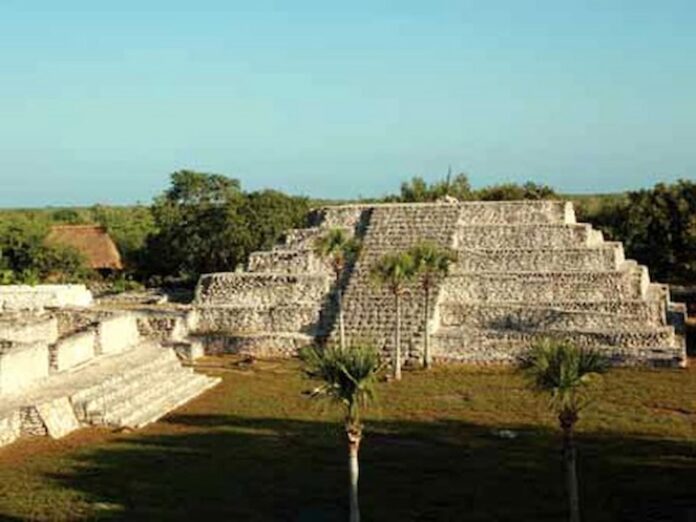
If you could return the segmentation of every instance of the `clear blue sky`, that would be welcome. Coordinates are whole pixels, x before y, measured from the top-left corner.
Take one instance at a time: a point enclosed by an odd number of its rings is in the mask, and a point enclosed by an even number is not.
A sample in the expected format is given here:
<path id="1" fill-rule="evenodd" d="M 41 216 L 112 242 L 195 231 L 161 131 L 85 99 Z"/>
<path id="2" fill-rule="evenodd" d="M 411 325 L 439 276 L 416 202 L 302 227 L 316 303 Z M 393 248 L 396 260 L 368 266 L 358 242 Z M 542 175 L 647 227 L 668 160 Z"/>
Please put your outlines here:
<path id="1" fill-rule="evenodd" d="M 166 186 L 169 172 L 185 167 L 239 177 L 246 188 L 272 187 L 312 196 L 343 197 L 380 194 L 397 189 L 400 180 L 417 174 L 433 180 L 452 170 L 468 172 L 474 185 L 532 179 L 571 192 L 604 192 L 648 186 L 659 180 L 696 177 L 696 4 L 693 0 L 499 1 L 301 1 L 271 2 L 122 0 L 118 2 L 85 1 L 1 0 L 0 9 L 0 206 L 146 202 Z"/>

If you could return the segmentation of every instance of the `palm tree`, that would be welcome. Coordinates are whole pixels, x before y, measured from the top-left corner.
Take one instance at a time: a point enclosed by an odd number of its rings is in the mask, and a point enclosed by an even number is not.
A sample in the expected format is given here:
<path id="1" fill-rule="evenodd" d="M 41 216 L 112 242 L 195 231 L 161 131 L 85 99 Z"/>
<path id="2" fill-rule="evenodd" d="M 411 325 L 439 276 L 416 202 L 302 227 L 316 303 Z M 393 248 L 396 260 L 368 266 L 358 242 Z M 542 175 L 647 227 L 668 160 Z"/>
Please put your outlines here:
<path id="1" fill-rule="evenodd" d="M 354 346 L 349 348 L 331 347 L 323 349 L 316 347 L 308 347 L 300 351 L 300 356 L 304 363 L 304 371 L 311 378 L 323 381 L 321 385 L 312 391 L 312 397 L 324 397 L 343 406 L 345 424 L 349 453 L 349 492 L 350 522 L 359 522 L 360 518 L 358 495 L 359 463 L 358 456 L 363 430 L 361 419 L 361 410 L 374 400 L 374 387 L 380 367 L 379 358 L 375 350 L 369 346 Z"/>
<path id="2" fill-rule="evenodd" d="M 522 365 L 536 390 L 550 394 L 550 405 L 556 413 L 563 433 L 563 451 L 569 506 L 569 522 L 580 522 L 578 483 L 576 465 L 576 452 L 574 438 L 574 428 L 579 419 L 580 412 L 589 402 L 588 392 L 597 375 L 608 370 L 608 360 L 594 350 L 580 349 L 568 342 L 546 339 L 535 344 L 527 355 L 523 357 Z"/>
<path id="3" fill-rule="evenodd" d="M 354 238 L 350 237 L 344 229 L 338 228 L 332 228 L 322 235 L 318 237 L 314 244 L 314 251 L 317 256 L 324 258 L 329 258 L 335 279 L 335 295 L 339 324 L 340 346 L 345 349 L 345 332 L 342 302 L 341 278 L 346 265 L 351 262 L 357 254 L 359 248 L 359 244 Z"/>
<path id="4" fill-rule="evenodd" d="M 393 367 L 395 380 L 401 380 L 401 298 L 405 291 L 409 282 L 413 280 L 416 274 L 414 260 L 409 254 L 402 252 L 396 252 L 383 255 L 372 268 L 370 274 L 374 282 L 382 286 L 386 286 L 393 295 L 395 300 L 395 335 L 394 362 Z"/>
<path id="5" fill-rule="evenodd" d="M 416 270 L 419 276 L 421 286 L 424 296 L 424 345 L 423 364 L 426 369 L 431 367 L 430 338 L 429 326 L 430 304 L 430 294 L 438 279 L 447 274 L 450 264 L 456 260 L 456 254 L 450 250 L 442 248 L 432 243 L 421 243 L 409 250 L 409 255 L 413 258 Z"/>

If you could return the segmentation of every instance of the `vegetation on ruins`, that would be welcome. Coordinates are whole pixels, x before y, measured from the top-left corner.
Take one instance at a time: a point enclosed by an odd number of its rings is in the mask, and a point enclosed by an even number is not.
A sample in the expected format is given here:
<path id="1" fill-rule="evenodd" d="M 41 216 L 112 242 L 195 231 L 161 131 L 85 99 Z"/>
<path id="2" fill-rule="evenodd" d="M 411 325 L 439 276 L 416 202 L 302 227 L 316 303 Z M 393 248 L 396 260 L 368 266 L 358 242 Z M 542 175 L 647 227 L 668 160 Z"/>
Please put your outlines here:
<path id="1" fill-rule="evenodd" d="M 423 291 L 424 309 L 423 328 L 424 342 L 423 365 L 427 370 L 431 365 L 430 334 L 429 329 L 430 306 L 431 292 L 438 280 L 448 273 L 450 264 L 456 260 L 456 254 L 451 250 L 442 248 L 432 243 L 421 243 L 410 249 L 408 253 L 414 261 L 416 271 Z"/>
<path id="2" fill-rule="evenodd" d="M 342 287 L 341 282 L 342 276 L 347 265 L 353 262 L 359 250 L 359 242 L 348 234 L 344 229 L 336 227 L 331 229 L 316 239 L 314 246 L 315 253 L 320 257 L 329 259 L 334 275 L 334 288 L 338 319 L 340 344 L 341 348 L 346 347 L 344 320 L 342 302 Z"/>
<path id="3" fill-rule="evenodd" d="M 466 174 L 461 173 L 453 177 L 449 173 L 445 179 L 429 183 L 419 176 L 415 176 L 408 181 L 401 183 L 400 194 L 387 196 L 384 200 L 390 202 L 396 201 L 405 203 L 422 202 L 432 202 L 448 197 L 453 197 L 460 201 L 475 200 L 491 201 L 557 199 L 558 195 L 551 187 L 529 181 L 523 184 L 506 183 L 484 187 L 478 190 L 472 189 Z"/>
<path id="4" fill-rule="evenodd" d="M 597 375 L 606 371 L 608 366 L 606 359 L 595 351 L 579 348 L 566 342 L 546 339 L 537 343 L 523 359 L 522 365 L 536 390 L 550 395 L 550 405 L 557 415 L 563 435 L 563 453 L 569 509 L 569 522 L 580 522 L 580 511 L 574 433 L 575 426 L 578 421 L 581 410 L 586 407 L 589 401 L 589 391 Z"/>
<path id="5" fill-rule="evenodd" d="M 311 392 L 311 397 L 324 397 L 341 406 L 344 414 L 344 424 L 348 442 L 349 464 L 349 492 L 350 522 L 360 522 L 358 494 L 359 466 L 359 451 L 363 433 L 363 426 L 360 413 L 375 397 L 375 384 L 380 365 L 379 358 L 372 346 L 330 347 L 308 347 L 299 353 L 304 365 L 304 371 L 311 378 L 323 382 Z"/>
<path id="6" fill-rule="evenodd" d="M 395 309 L 393 376 L 395 380 L 401 380 L 401 301 L 409 283 L 413 281 L 416 276 L 416 267 L 413 257 L 404 252 L 396 252 L 383 255 L 371 268 L 370 276 L 375 284 L 388 288 L 394 297 Z"/>

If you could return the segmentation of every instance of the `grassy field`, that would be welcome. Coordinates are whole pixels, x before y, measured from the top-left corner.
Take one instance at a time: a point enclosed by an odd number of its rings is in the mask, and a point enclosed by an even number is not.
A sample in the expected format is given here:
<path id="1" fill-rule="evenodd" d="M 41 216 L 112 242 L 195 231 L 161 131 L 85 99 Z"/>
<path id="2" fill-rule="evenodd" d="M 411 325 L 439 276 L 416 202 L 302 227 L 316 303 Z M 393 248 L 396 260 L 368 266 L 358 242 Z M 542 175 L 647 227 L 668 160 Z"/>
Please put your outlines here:
<path id="1" fill-rule="evenodd" d="M 25 440 L 0 450 L 0 520 L 222 520 L 249 521 L 266 520 L 329 521 L 346 519 L 346 459 L 341 425 L 334 411 L 309 400 L 302 392 L 312 385 L 300 376 L 296 361 L 262 362 L 244 370 L 228 359 L 205 359 L 206 371 L 224 376 L 222 385 L 146 429 L 131 433 L 112 433 L 105 430 L 82 430 L 62 440 Z M 365 521 L 560 521 L 565 515 L 558 433 L 544 400 L 530 394 L 521 378 L 508 369 L 449 366 L 426 372 L 407 372 L 403 382 L 379 385 L 379 403 L 366 420 L 367 434 L 362 448 L 361 501 Z M 696 370 L 657 370 L 615 370 L 604 379 L 598 399 L 580 422 L 579 459 L 583 510 L 586 521 L 696 521 Z M 517 436 L 511 439 L 500 436 L 499 429 L 513 429 Z"/>

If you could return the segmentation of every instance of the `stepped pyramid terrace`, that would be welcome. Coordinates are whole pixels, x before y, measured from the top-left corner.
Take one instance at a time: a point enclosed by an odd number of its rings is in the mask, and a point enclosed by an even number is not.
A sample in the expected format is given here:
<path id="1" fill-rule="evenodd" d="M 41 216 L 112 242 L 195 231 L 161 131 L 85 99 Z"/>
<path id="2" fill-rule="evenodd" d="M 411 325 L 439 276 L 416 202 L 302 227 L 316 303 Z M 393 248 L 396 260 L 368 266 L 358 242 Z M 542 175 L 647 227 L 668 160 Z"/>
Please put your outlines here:
<path id="1" fill-rule="evenodd" d="M 650 281 L 648 268 L 624 257 L 622 243 L 605 241 L 601 232 L 576 221 L 572 203 L 559 201 L 520 201 L 516 202 L 446 202 L 415 204 L 342 205 L 315 210 L 309 228 L 288 231 L 283 241 L 271 250 L 252 254 L 245 271 L 204 275 L 198 283 L 194 304 L 187 318 L 187 327 L 203 338 L 208 350 L 263 355 L 288 355 L 311 342 L 335 342 L 338 336 L 334 292 L 342 291 L 346 334 L 350 342 L 372 342 L 388 357 L 393 346 L 394 300 L 388 290 L 376 287 L 369 279 L 370 268 L 385 253 L 402 251 L 424 241 L 454 250 L 458 259 L 433 291 L 428 321 L 434 359 L 482 363 L 511 362 L 535 340 L 545 337 L 567 339 L 581 346 L 595 348 L 609 355 L 616 364 L 686 365 L 683 306 L 671 303 L 667 286 Z M 314 254 L 314 240 L 328 230 L 339 227 L 361 241 L 362 247 L 354 265 L 346 267 L 337 290 L 329 264 Z M 402 305 L 402 350 L 412 362 L 422 357 L 424 308 L 419 287 L 413 283 Z"/>

